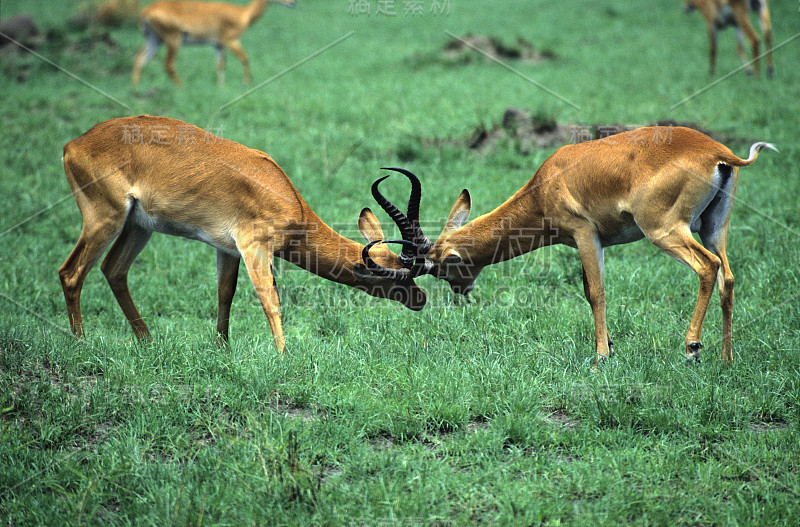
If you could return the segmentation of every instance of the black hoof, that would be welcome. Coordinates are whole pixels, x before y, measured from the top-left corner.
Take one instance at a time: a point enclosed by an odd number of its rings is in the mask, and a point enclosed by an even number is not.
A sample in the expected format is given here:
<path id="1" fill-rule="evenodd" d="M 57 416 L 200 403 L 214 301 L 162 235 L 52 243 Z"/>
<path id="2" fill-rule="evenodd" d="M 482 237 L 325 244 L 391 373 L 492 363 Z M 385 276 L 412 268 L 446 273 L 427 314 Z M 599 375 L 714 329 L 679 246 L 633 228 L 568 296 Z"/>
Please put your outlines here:
<path id="1" fill-rule="evenodd" d="M 687 346 L 687 363 L 700 364 L 700 351 L 704 346 L 699 342 L 690 342 Z"/>

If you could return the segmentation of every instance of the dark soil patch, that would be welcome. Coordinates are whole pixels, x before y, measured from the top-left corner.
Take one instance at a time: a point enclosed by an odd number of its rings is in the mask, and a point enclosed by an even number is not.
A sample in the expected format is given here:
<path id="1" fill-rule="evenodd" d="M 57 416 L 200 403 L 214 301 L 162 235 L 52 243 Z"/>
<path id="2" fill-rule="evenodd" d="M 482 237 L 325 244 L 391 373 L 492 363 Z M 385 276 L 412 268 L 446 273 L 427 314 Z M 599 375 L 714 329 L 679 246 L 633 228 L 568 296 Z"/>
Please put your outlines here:
<path id="1" fill-rule="evenodd" d="M 553 52 L 545 49 L 539 50 L 530 42 L 522 38 L 518 38 L 509 44 L 498 38 L 489 36 L 468 34 L 463 37 L 455 37 L 445 43 L 441 49 L 415 53 L 406 60 L 409 66 L 416 68 L 428 66 L 444 66 L 449 67 L 466 65 L 476 63 L 488 63 L 493 62 L 539 64 L 546 61 L 555 60 L 558 56 Z"/>
<path id="2" fill-rule="evenodd" d="M 87 450 L 91 452 L 96 452 L 100 444 L 105 442 L 110 435 L 113 429 L 112 423 L 108 422 L 99 422 L 93 426 L 87 423 L 82 426 L 78 433 L 78 437 L 71 444 L 73 451 L 80 451 Z"/>
<path id="3" fill-rule="evenodd" d="M 467 433 L 475 433 L 479 431 L 484 431 L 489 429 L 489 423 L 485 420 L 480 419 L 471 421 L 467 424 L 465 429 Z"/>
<path id="4" fill-rule="evenodd" d="M 760 422 L 755 422 L 750 425 L 749 430 L 756 433 L 766 433 L 775 431 L 784 430 L 790 428 L 789 424 L 783 421 L 770 421 L 772 422 L 758 421 Z"/>
<path id="5" fill-rule="evenodd" d="M 513 146 L 515 150 L 524 155 L 529 155 L 532 151 L 567 144 L 573 135 L 570 125 L 559 124 L 554 119 L 547 116 L 537 115 L 515 108 L 507 108 L 501 122 L 489 128 L 481 127 L 477 128 L 467 140 L 467 147 L 472 150 L 484 153 L 494 149 L 497 145 L 505 143 Z"/>
<path id="6" fill-rule="evenodd" d="M 27 47 L 36 49 L 46 47 L 57 53 L 76 53 L 90 51 L 96 48 L 108 48 L 114 50 L 120 49 L 118 42 L 112 38 L 108 30 L 75 26 L 68 23 L 64 26 L 51 27 L 41 32 L 29 15 L 22 14 L 0 20 L 0 32 Z M 5 48 L 11 51 L 22 51 L 16 44 L 4 36 L 0 36 L 0 48 Z"/>
<path id="7" fill-rule="evenodd" d="M 48 42 L 54 45 L 60 44 L 64 46 L 63 51 L 70 53 L 83 53 L 90 52 L 96 49 L 105 49 L 113 52 L 121 50 L 119 43 L 111 37 L 110 33 L 106 30 L 91 30 L 81 33 L 70 33 L 65 36 L 57 30 L 49 31 L 47 36 Z"/>
<path id="8" fill-rule="evenodd" d="M 314 422 L 318 419 L 320 412 L 319 408 L 313 407 L 310 408 L 302 405 L 297 404 L 291 401 L 277 399 L 269 405 L 270 409 L 274 412 L 279 414 L 289 419 L 295 420 L 299 420 L 304 423 L 309 423 Z"/>
<path id="9" fill-rule="evenodd" d="M 691 128 L 707 135 L 718 142 L 728 145 L 734 144 L 750 145 L 760 140 L 751 138 L 734 136 L 724 133 L 710 130 L 696 123 L 686 121 L 664 120 L 660 120 L 654 123 L 649 126 L 682 127 Z"/>
<path id="10" fill-rule="evenodd" d="M 70 18 L 69 23 L 71 27 L 84 29 L 93 26 L 120 27 L 126 24 L 133 25 L 137 22 L 140 9 L 139 0 L 95 0 L 92 2 L 82 2 L 78 12 Z"/>
<path id="11" fill-rule="evenodd" d="M 26 45 L 32 45 L 40 42 L 40 32 L 38 27 L 32 17 L 27 14 L 19 14 L 0 20 L 0 47 L 13 44 L 9 38 Z"/>
<path id="12" fill-rule="evenodd" d="M 517 61 L 537 64 L 547 60 L 552 60 L 556 58 L 555 53 L 548 50 L 537 51 L 532 43 L 522 38 L 517 38 L 512 44 L 507 44 L 495 37 L 469 34 L 460 38 L 454 38 L 446 43 L 442 50 L 442 57 L 453 62 L 466 63 L 482 58 L 487 60 Z"/>
<path id="13" fill-rule="evenodd" d="M 500 122 L 489 127 L 481 126 L 475 129 L 466 139 L 429 139 L 424 141 L 425 146 L 457 145 L 484 154 L 489 153 L 501 147 L 511 148 L 522 155 L 529 155 L 534 151 L 605 138 L 643 126 L 686 127 L 697 130 L 724 144 L 751 144 L 754 140 L 736 137 L 711 131 L 695 123 L 669 120 L 662 120 L 652 123 L 637 125 L 615 124 L 589 124 L 559 123 L 554 118 L 517 108 L 507 108 Z"/>
<path id="14" fill-rule="evenodd" d="M 544 417 L 546 422 L 556 428 L 571 431 L 577 429 L 581 424 L 579 420 L 562 411 L 550 408 L 545 410 L 548 414 Z"/>
<path id="15" fill-rule="evenodd" d="M 12 43 L 5 45 L 0 45 L 0 62 L 0 74 L 5 78 L 12 79 L 19 83 L 28 82 L 40 69 L 49 69 L 53 67 L 30 54 L 30 49 L 51 58 L 57 63 L 65 63 L 79 55 L 85 55 L 89 53 L 100 53 L 104 55 L 103 63 L 107 65 L 125 51 L 107 30 L 73 31 L 61 28 L 52 28 L 33 37 L 27 38 L 20 42 L 25 48 Z M 97 62 L 97 57 L 90 59 Z"/>
<path id="16" fill-rule="evenodd" d="M 370 445 L 376 450 L 388 450 L 393 448 L 397 446 L 397 443 L 393 437 L 386 435 L 388 436 L 377 436 L 369 440 Z"/>

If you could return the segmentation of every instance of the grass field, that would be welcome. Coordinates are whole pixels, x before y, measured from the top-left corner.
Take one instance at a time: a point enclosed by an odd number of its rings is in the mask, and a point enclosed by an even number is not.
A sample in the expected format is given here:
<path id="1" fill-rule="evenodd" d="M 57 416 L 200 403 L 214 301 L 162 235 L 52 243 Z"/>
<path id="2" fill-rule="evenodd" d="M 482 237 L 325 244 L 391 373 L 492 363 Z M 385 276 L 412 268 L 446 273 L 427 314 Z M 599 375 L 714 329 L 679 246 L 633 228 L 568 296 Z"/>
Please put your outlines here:
<path id="1" fill-rule="evenodd" d="M 0 59 L 2 133 L 0 143 L 0 521 L 4 525 L 458 525 L 481 524 L 792 525 L 800 515 L 800 248 L 800 141 L 800 38 L 775 50 L 776 79 L 728 73 L 739 67 L 733 30 L 721 31 L 716 79 L 708 76 L 706 29 L 699 14 L 684 15 L 679 0 L 641 2 L 424 0 L 420 14 L 405 13 L 407 2 L 394 2 L 396 15 L 376 12 L 387 3 L 367 2 L 372 14 L 352 14 L 350 0 L 298 0 L 295 10 L 273 5 L 242 40 L 251 57 L 255 91 L 245 91 L 239 62 L 229 56 L 226 85 L 218 88 L 212 47 L 184 47 L 176 63 L 185 87 L 174 88 L 162 68 L 163 50 L 144 70 L 141 87 L 132 91 L 129 68 L 143 38 L 134 24 L 103 31 L 71 29 L 67 22 L 79 2 L 3 1 L 0 16 L 29 11 L 49 34 L 35 52 L 3 50 Z M 383 166 L 405 166 L 423 179 L 422 216 L 434 236 L 462 187 L 472 192 L 474 216 L 490 211 L 523 185 L 555 148 L 528 150 L 509 138 L 477 153 L 466 146 L 476 131 L 497 126 L 509 106 L 567 125 L 647 124 L 666 119 L 696 124 L 717 134 L 742 158 L 754 140 L 772 141 L 781 153 L 765 151 L 753 166 L 743 169 L 731 223 L 728 254 L 736 277 L 733 366 L 720 365 L 721 317 L 716 294 L 705 323 L 703 363 L 687 367 L 682 346 L 697 292 L 696 275 L 644 241 L 606 250 L 607 312 L 617 354 L 592 373 L 593 321 L 583 294 L 577 252 L 564 246 L 542 250 L 483 271 L 469 302 L 456 302 L 446 284 L 428 276 L 417 281 L 430 296 L 425 311 L 414 313 L 276 261 L 288 352 L 279 357 L 260 306 L 242 265 L 228 349 L 215 346 L 216 287 L 214 249 L 199 243 L 156 234 L 131 271 L 131 291 L 156 340 L 137 344 L 99 269 L 91 271 L 82 294 L 87 339 L 76 343 L 69 331 L 57 270 L 77 241 L 82 222 L 60 166 L 63 145 L 103 119 L 145 113 L 179 118 L 272 155 L 321 219 L 355 240 L 360 208 L 374 205 L 368 188 Z M 521 37 L 546 55 L 541 63 L 509 59 L 501 65 L 475 53 L 455 59 L 441 54 L 452 34 L 494 36 L 510 46 Z M 796 1 L 771 1 L 776 46 L 800 31 Z M 408 185 L 397 175 L 384 184 L 386 194 L 403 203 Z"/>

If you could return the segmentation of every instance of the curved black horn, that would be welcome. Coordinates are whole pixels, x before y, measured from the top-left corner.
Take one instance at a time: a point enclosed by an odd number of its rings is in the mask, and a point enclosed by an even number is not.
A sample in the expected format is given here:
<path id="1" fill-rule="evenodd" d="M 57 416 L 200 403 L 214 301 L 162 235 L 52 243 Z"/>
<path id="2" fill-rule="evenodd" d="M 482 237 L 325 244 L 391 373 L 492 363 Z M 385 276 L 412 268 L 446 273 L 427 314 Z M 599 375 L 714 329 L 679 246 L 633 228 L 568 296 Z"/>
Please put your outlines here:
<path id="1" fill-rule="evenodd" d="M 362 251 L 362 258 L 367 268 L 375 275 L 399 281 L 415 278 L 424 274 L 429 274 L 433 272 L 433 263 L 426 260 L 421 264 L 417 264 L 412 260 L 411 264 L 403 269 L 388 269 L 373 261 L 369 254 L 370 249 L 376 244 L 385 243 L 396 243 L 404 246 L 404 250 L 410 247 L 416 254 L 417 246 L 413 243 L 406 240 L 376 240 L 367 244 Z"/>
<path id="2" fill-rule="evenodd" d="M 370 250 L 374 245 L 385 242 L 381 240 L 376 240 L 367 244 L 362 251 L 362 258 L 367 268 L 374 274 L 378 276 L 395 280 L 403 280 L 411 277 L 410 269 L 389 269 L 382 266 L 373 261 L 369 254 Z M 389 240 L 384 243 L 411 243 L 404 240 Z"/>
<path id="3" fill-rule="evenodd" d="M 387 175 L 375 181 L 372 186 L 372 194 L 377 203 L 382 207 L 397 225 L 404 240 L 411 243 L 411 245 L 404 245 L 399 257 L 402 264 L 407 268 L 411 267 L 418 252 L 418 248 L 415 244 L 415 239 L 417 234 L 413 224 L 406 215 L 387 199 L 382 195 L 378 188 L 380 183 L 389 176 Z"/>
<path id="4" fill-rule="evenodd" d="M 381 170 L 390 170 L 395 171 L 404 175 L 409 179 L 412 187 L 408 204 L 407 217 L 414 224 L 419 225 L 419 207 L 421 199 L 421 184 L 417 176 L 406 169 L 394 167 L 382 167 Z"/>
<path id="5" fill-rule="evenodd" d="M 418 246 L 419 252 L 425 254 L 434 245 L 427 237 L 422 230 L 419 221 L 419 209 L 421 197 L 421 184 L 417 176 L 411 172 L 405 169 L 394 167 L 382 167 L 382 170 L 390 170 L 398 172 L 406 176 L 412 185 L 408 206 L 407 216 L 402 214 L 396 207 L 383 197 L 377 189 L 377 185 L 388 176 L 378 179 L 373 186 L 373 196 L 394 220 L 395 218 L 382 202 L 381 199 L 395 210 L 402 216 L 402 224 L 396 220 L 395 221 L 400 229 L 404 239 L 411 241 Z M 403 254 L 404 256 L 409 252 L 404 248 Z"/>
<path id="6" fill-rule="evenodd" d="M 372 194 L 377 203 L 381 206 L 398 226 L 401 232 L 403 239 L 407 241 L 413 242 L 414 232 L 412 225 L 408 217 L 386 198 L 382 194 L 379 190 L 379 185 L 383 180 L 387 179 L 389 175 L 376 179 L 371 188 Z"/>

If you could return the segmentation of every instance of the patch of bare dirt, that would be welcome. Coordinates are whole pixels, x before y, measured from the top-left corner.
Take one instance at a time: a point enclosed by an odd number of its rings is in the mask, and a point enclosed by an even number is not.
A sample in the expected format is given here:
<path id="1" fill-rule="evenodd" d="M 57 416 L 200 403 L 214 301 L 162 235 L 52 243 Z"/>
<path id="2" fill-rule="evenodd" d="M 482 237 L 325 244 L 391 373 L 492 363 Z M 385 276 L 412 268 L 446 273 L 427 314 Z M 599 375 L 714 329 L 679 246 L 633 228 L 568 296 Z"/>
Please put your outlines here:
<path id="1" fill-rule="evenodd" d="M 340 467 L 336 466 L 328 465 L 323 466 L 314 468 L 315 475 L 322 482 L 342 476 L 344 472 Z"/>
<path id="2" fill-rule="evenodd" d="M 109 59 L 119 56 L 124 51 L 117 41 L 113 38 L 107 30 L 93 30 L 87 31 L 59 28 L 48 29 L 45 33 L 41 33 L 19 40 L 13 39 L 26 48 L 41 50 L 42 54 L 53 57 L 57 63 L 61 61 L 59 55 L 68 54 L 75 55 L 88 53 L 97 50 Z M 4 78 L 12 79 L 19 83 L 24 83 L 30 80 L 38 68 L 47 66 L 40 61 L 32 61 L 29 55 L 29 51 L 5 39 L 0 39 L 0 63 L 2 67 L 0 73 Z M 103 67 L 110 68 L 111 61 L 103 61 Z"/>
<path id="3" fill-rule="evenodd" d="M 499 143 L 510 143 L 520 153 L 528 155 L 534 150 L 542 149 L 567 144 L 573 134 L 570 125 L 560 124 L 550 117 L 535 114 L 516 108 L 507 108 L 504 113 L 501 122 L 489 128 L 478 127 L 466 141 L 466 146 L 471 150 L 483 153 L 493 150 Z"/>
<path id="4" fill-rule="evenodd" d="M 105 442 L 113 429 L 112 423 L 108 422 L 100 422 L 95 425 L 93 430 L 90 431 L 91 425 L 88 423 L 84 424 L 81 431 L 78 435 L 79 439 L 74 440 L 71 444 L 72 449 L 76 451 L 81 451 L 85 450 L 93 452 L 97 451 L 101 443 Z"/>
<path id="5" fill-rule="evenodd" d="M 104 49 L 111 53 L 117 52 L 121 50 L 119 43 L 113 39 L 108 31 L 89 31 L 76 36 L 70 35 L 67 37 L 64 45 L 64 51 L 71 53 L 82 53 L 89 52 L 97 48 Z M 55 32 L 51 32 L 48 36 L 49 41 L 57 41 L 60 36 Z"/>
<path id="6" fill-rule="evenodd" d="M 9 50 L 9 52 L 20 51 L 14 41 L 31 48 L 38 48 L 46 45 L 61 53 L 66 52 L 74 53 L 88 51 L 101 47 L 116 50 L 121 47 L 111 36 L 108 30 L 100 29 L 85 30 L 90 26 L 77 25 L 72 21 L 63 26 L 51 27 L 42 32 L 31 16 L 26 14 L 20 14 L 0 20 L 0 48 Z"/>
<path id="7" fill-rule="evenodd" d="M 120 27 L 125 24 L 132 25 L 136 23 L 140 9 L 139 0 L 90 0 L 82 2 L 79 6 L 77 12 L 70 20 L 70 24 L 74 27 L 85 28 L 91 26 Z"/>
<path id="8" fill-rule="evenodd" d="M 39 29 L 31 15 L 22 13 L 6 18 L 0 20 L 0 47 L 12 44 L 10 38 L 25 45 L 32 45 L 40 42 L 41 38 Z"/>
<path id="9" fill-rule="evenodd" d="M 423 141 L 424 145 L 438 147 L 449 144 L 463 147 L 482 154 L 487 154 L 501 147 L 508 147 L 523 155 L 529 155 L 534 151 L 605 138 L 644 126 L 659 126 L 667 129 L 673 127 L 688 127 L 701 132 L 724 144 L 736 143 L 749 144 L 755 140 L 736 137 L 710 130 L 696 123 L 670 120 L 661 120 L 653 123 L 633 124 L 591 124 L 561 123 L 551 117 L 516 108 L 506 108 L 499 123 L 489 126 L 478 126 L 468 137 L 460 139 L 428 139 Z"/>
<path id="10" fill-rule="evenodd" d="M 783 421 L 772 421 L 768 422 L 762 421 L 758 421 L 760 422 L 755 422 L 750 425 L 749 430 L 756 433 L 765 433 L 788 429 L 790 426 L 789 424 Z"/>
<path id="11" fill-rule="evenodd" d="M 282 400 L 279 395 L 274 402 L 269 405 L 272 410 L 273 411 L 290 419 L 302 421 L 304 423 L 310 423 L 317 420 L 320 412 L 319 408 L 299 405 L 289 400 Z"/>
<path id="12" fill-rule="evenodd" d="M 532 43 L 522 38 L 518 38 L 510 45 L 495 37 L 480 35 L 468 34 L 460 38 L 454 38 L 446 43 L 442 50 L 442 56 L 448 60 L 461 63 L 470 62 L 482 55 L 485 60 L 517 61 L 537 64 L 547 60 L 552 60 L 556 58 L 555 54 L 548 50 L 537 50 Z"/>
<path id="13" fill-rule="evenodd" d="M 33 370 L 29 368 L 25 368 L 17 377 L 11 392 L 13 398 L 18 398 L 23 392 L 30 391 L 32 387 L 36 388 L 38 383 L 42 382 L 45 376 L 50 387 L 57 391 L 61 391 L 68 395 L 70 401 L 74 401 L 79 396 L 86 397 L 95 387 L 98 381 L 97 375 L 87 375 L 82 377 L 76 378 L 74 382 L 65 382 L 61 374 L 56 367 L 48 363 L 39 363 L 39 370 Z"/>
<path id="14" fill-rule="evenodd" d="M 445 43 L 442 48 L 424 52 L 415 53 L 406 59 L 409 66 L 415 68 L 430 66 L 437 66 L 454 67 L 476 63 L 489 63 L 493 62 L 537 64 L 557 59 L 556 54 L 550 50 L 538 49 L 530 42 L 523 38 L 518 38 L 510 43 L 495 37 L 482 35 L 468 34 L 462 37 L 455 37 Z"/>
<path id="15" fill-rule="evenodd" d="M 548 413 L 545 417 L 545 422 L 554 427 L 564 430 L 572 431 L 578 428 L 581 424 L 579 420 L 562 411 L 551 408 L 544 409 Z"/>
<path id="16" fill-rule="evenodd" d="M 397 445 L 397 444 L 393 437 L 389 436 L 376 436 L 369 440 L 371 446 L 376 450 L 387 450 L 391 449 Z"/>
<path id="17" fill-rule="evenodd" d="M 734 143 L 737 144 L 747 144 L 748 146 L 753 143 L 758 141 L 758 139 L 730 135 L 722 132 L 713 131 L 702 126 L 697 123 L 686 121 L 664 120 L 660 120 L 648 126 L 679 127 L 684 127 L 693 129 L 701 132 L 715 140 L 724 144 Z"/>
<path id="18" fill-rule="evenodd" d="M 482 419 L 471 421 L 466 425 L 466 433 L 475 433 L 479 431 L 487 430 L 489 429 L 489 425 L 487 421 Z"/>

